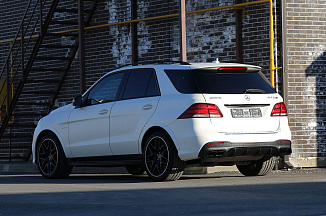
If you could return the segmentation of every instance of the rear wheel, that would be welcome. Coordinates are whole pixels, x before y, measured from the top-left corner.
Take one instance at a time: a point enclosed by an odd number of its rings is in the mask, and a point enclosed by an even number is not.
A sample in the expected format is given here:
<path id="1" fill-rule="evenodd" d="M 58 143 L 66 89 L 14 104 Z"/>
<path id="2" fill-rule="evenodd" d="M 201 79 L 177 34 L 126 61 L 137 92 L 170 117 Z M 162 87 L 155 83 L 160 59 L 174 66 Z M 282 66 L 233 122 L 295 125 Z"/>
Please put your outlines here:
<path id="1" fill-rule="evenodd" d="M 173 142 L 169 136 L 164 132 L 154 132 L 147 140 L 144 146 L 143 153 L 143 159 L 144 167 L 147 173 L 150 178 L 156 181 L 173 181 L 179 179 L 183 173 L 185 167 L 185 163 L 179 158 L 178 153 Z"/>
<path id="2" fill-rule="evenodd" d="M 257 161 L 250 162 L 246 165 L 241 165 L 237 164 L 237 167 L 238 169 L 243 175 L 248 176 L 262 176 L 267 174 L 274 168 L 276 160 L 276 157 L 265 157 Z"/>
<path id="3" fill-rule="evenodd" d="M 57 137 L 53 134 L 47 134 L 42 137 L 38 144 L 36 151 L 37 157 L 37 162 L 38 168 L 43 177 L 51 179 L 58 178 L 64 178 L 68 177 L 71 172 L 73 167 L 67 165 L 67 160 L 64 153 L 60 142 Z"/>
<path id="4" fill-rule="evenodd" d="M 145 172 L 145 167 L 144 169 L 143 165 L 129 165 L 127 166 L 126 167 L 126 168 L 128 172 L 129 173 L 133 175 L 143 175 Z"/>

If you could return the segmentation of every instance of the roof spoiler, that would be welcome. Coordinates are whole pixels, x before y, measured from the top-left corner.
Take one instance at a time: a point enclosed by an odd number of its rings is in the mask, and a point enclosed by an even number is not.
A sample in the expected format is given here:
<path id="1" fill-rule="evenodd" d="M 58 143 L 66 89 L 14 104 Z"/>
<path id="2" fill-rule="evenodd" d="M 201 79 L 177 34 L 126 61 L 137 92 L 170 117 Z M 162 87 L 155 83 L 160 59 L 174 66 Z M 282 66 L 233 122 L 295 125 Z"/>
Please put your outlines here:
<path id="1" fill-rule="evenodd" d="M 237 66 L 225 66 L 209 67 L 197 68 L 193 70 L 199 71 L 203 73 L 221 73 L 225 74 L 236 73 L 257 73 L 261 71 L 261 69 L 262 68 L 253 66 L 247 65 L 241 65 Z"/>

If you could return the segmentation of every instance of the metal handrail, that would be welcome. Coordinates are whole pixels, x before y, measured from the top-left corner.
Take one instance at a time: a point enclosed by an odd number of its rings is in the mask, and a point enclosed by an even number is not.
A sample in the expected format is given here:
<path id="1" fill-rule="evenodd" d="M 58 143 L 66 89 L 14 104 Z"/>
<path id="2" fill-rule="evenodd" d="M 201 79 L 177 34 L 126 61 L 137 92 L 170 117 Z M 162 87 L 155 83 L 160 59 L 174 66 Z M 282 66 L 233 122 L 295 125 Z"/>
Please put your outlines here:
<path id="1" fill-rule="evenodd" d="M 35 8 L 31 7 L 32 3 L 31 4 L 32 0 L 30 0 L 27 7 L 18 30 L 15 39 L 11 42 L 11 46 L 8 57 L 5 62 L 1 72 L 1 77 L 6 71 L 6 79 L 3 83 L 1 90 L 2 91 L 6 85 L 7 93 L 2 103 L 3 106 L 7 99 L 6 109 L 6 113 L 4 116 L 0 130 L 0 139 L 2 138 L 13 114 L 15 106 L 21 93 L 33 63 L 44 37 L 44 33 L 46 32 L 51 20 L 56 7 L 57 7 L 59 0 L 54 0 L 50 1 L 50 7 L 45 20 L 43 24 L 38 22 L 42 22 L 42 13 L 43 7 L 47 0 L 35 0 Z M 24 55 L 30 47 L 31 38 L 34 37 L 33 34 L 38 24 L 40 24 L 40 33 L 35 43 L 30 56 L 27 61 L 26 67 L 24 67 Z M 13 83 L 19 71 L 21 68 L 21 78 L 14 92 L 13 87 Z M 16 157 L 11 157 L 11 149 L 16 147 L 11 146 L 11 141 L 10 128 L 9 130 L 9 146 L 5 147 L 9 150 L 9 160 Z M 18 47 L 19 48 L 15 47 L 16 42 L 20 40 L 17 39 L 20 32 L 21 34 L 21 42 Z M 40 8 L 40 13 L 35 15 L 36 8 L 39 4 Z M 21 58 L 18 61 L 16 58 L 19 53 L 21 54 Z M 15 56 L 13 56 L 14 48 L 18 50 L 15 52 Z M 34 25 L 30 25 L 32 21 L 36 21 Z M 24 39 L 26 39 L 28 43 L 24 43 Z M 12 98 L 9 100 L 10 93 Z M 26 20 L 26 26 L 23 25 Z M 25 37 L 28 33 L 29 37 Z M 8 61 L 10 57 L 11 62 Z M 11 76 L 9 75 L 11 70 Z M 4 157 L 1 157 L 2 160 Z M 29 34 L 28 32 L 31 30 Z"/>
<path id="2" fill-rule="evenodd" d="M 20 47 L 21 49 L 22 44 L 20 43 L 18 48 L 14 57 L 11 56 L 11 60 L 10 67 L 11 68 L 7 69 L 12 71 L 11 81 L 9 85 L 9 89 L 11 89 L 13 86 L 13 82 L 18 72 L 19 68 L 22 63 L 22 59 L 19 60 L 19 63 L 17 67 L 16 66 L 16 70 L 13 74 L 13 68 L 15 60 L 19 52 Z M 25 30 L 23 24 L 24 20 L 23 18 L 21 28 L 18 32 L 20 32 L 21 31 L 23 36 L 25 36 L 29 27 L 37 6 L 39 2 L 42 4 L 42 0 L 38 0 L 35 2 L 35 6 L 29 19 Z M 25 47 L 23 47 L 23 51 L 24 50 L 21 54 L 22 55 L 24 55 L 27 50 L 29 46 L 31 37 L 32 37 L 33 31 L 32 31 L 30 36 L 28 37 L 26 37 L 27 43 Z M 40 18 L 40 15 L 39 15 L 32 29 L 35 29 L 36 25 L 37 25 Z M 8 80 L 8 77 L 7 77 L 0 91 L 1 92 L 2 92 L 4 87 Z M 9 94 L 6 94 L 2 103 L 1 106 L 3 106 L 5 101 L 7 98 Z M 11 46 L 12 46 L 11 52 L 15 44 L 15 41 Z M 0 76 L 1 78 L 4 72 L 3 70 Z M 46 1 L 47 0 L 44 0 L 44 4 Z"/>

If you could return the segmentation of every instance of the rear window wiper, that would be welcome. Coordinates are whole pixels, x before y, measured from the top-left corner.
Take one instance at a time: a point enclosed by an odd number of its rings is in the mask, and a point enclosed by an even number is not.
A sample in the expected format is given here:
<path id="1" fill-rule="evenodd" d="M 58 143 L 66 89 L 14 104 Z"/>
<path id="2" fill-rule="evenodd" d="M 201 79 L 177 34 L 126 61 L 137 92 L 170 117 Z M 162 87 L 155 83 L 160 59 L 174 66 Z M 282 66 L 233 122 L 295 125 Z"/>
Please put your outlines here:
<path id="1" fill-rule="evenodd" d="M 266 93 L 266 91 L 261 89 L 247 89 L 243 92 L 244 94 L 249 93 Z"/>

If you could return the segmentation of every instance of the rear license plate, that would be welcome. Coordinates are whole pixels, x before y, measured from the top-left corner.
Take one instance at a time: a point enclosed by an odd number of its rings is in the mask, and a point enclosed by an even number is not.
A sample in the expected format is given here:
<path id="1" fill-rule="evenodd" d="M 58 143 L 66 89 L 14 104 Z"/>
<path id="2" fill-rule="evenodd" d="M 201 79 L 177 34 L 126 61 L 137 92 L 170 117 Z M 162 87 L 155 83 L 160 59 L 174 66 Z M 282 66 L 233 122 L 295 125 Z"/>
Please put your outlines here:
<path id="1" fill-rule="evenodd" d="M 237 109 L 231 109 L 231 113 L 233 118 L 258 118 L 262 117 L 261 111 L 260 108 L 241 108 Z"/>

